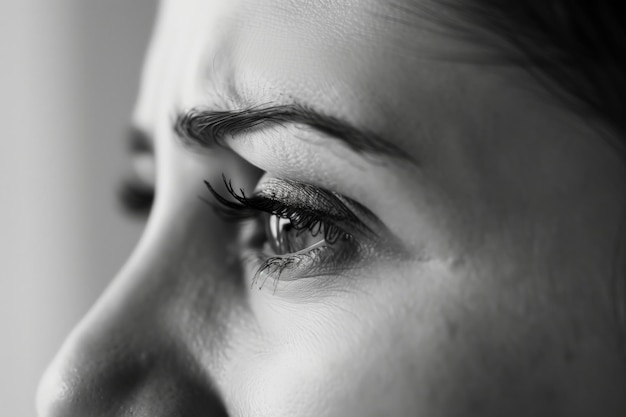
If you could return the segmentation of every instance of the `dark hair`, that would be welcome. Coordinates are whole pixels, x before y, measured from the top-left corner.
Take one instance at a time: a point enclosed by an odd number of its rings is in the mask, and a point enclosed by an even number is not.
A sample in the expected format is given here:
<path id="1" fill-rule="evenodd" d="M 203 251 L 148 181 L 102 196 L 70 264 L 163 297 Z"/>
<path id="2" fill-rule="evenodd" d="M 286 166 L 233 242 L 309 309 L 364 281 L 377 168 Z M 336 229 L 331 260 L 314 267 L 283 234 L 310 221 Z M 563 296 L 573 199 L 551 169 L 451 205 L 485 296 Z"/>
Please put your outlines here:
<path id="1" fill-rule="evenodd" d="M 452 35 L 493 47 L 497 60 L 523 67 L 541 83 L 545 90 L 581 116 L 608 141 L 626 162 L 626 21 L 618 11 L 618 3 L 605 0 L 590 2 L 566 0 L 431 0 L 412 2 L 411 7 L 397 6 L 401 11 L 417 15 L 446 28 Z M 613 280 L 614 307 L 623 351 L 626 353 L 626 211 L 618 230 L 621 239 L 616 247 Z"/>
<path id="2" fill-rule="evenodd" d="M 444 0 L 446 5 L 462 21 L 470 23 L 470 28 L 483 30 L 513 46 L 517 59 L 521 58 L 525 67 L 542 82 L 547 89 L 576 110 L 602 131 L 609 130 L 605 136 L 626 161 L 626 20 L 618 10 L 619 3 L 606 0 L 588 1 L 556 0 Z M 614 279 L 615 307 L 623 345 L 626 349 L 626 269 L 624 263 L 626 255 L 626 215 L 620 226 L 622 239 L 616 250 L 616 269 Z"/>
<path id="3" fill-rule="evenodd" d="M 618 11 L 617 3 L 606 0 L 591 2 L 579 2 L 567 0 L 421 0 L 412 2 L 411 7 L 396 5 L 402 12 L 417 15 L 448 29 L 448 33 L 493 47 L 497 61 L 503 61 L 524 67 L 541 82 L 546 89 L 586 118 L 589 122 L 602 121 L 595 126 L 601 130 L 610 130 L 606 136 L 626 159 L 626 21 Z"/>
<path id="4" fill-rule="evenodd" d="M 616 133 L 610 136 L 620 143 L 614 143 L 623 153 L 626 146 L 626 26 L 622 14 L 618 12 L 617 3 L 604 0 L 585 2 L 562 0 L 526 0 L 520 1 L 498 0 L 466 0 L 457 4 L 456 9 L 471 21 L 509 43 L 525 58 L 527 67 L 536 75 L 548 81 L 547 86 L 569 103 L 608 123 Z"/>

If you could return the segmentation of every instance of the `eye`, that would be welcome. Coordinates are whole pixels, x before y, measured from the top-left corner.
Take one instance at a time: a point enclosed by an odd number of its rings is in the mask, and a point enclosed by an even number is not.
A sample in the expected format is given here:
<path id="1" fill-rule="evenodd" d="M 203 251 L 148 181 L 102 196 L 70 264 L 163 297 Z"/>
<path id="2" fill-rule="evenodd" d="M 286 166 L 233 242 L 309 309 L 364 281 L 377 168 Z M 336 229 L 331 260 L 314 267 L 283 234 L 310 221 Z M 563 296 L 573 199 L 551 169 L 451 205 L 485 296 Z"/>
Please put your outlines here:
<path id="1" fill-rule="evenodd" d="M 151 140 L 141 131 L 137 129 L 132 129 L 129 133 L 130 142 L 129 140 L 132 167 L 127 178 L 122 183 L 118 190 L 118 200 L 125 213 L 139 217 L 147 217 L 152 207 L 155 195 L 155 158 Z"/>
<path id="2" fill-rule="evenodd" d="M 218 204 L 210 203 L 224 219 L 243 221 L 253 228 L 255 237 L 241 248 L 242 258 L 255 269 L 250 285 L 260 283 L 261 288 L 268 278 L 275 280 L 295 280 L 301 278 L 337 273 L 356 261 L 363 253 L 363 248 L 375 237 L 369 227 L 364 224 L 348 205 L 363 212 L 364 208 L 355 202 L 337 194 L 307 184 L 286 180 L 272 179 L 264 181 L 259 190 L 251 197 L 247 197 L 244 191 L 235 192 L 231 184 L 224 179 L 227 191 L 234 200 L 226 199 L 216 192 L 209 183 L 205 183 Z"/>
<path id="3" fill-rule="evenodd" d="M 349 241 L 352 237 L 347 233 L 342 231 L 335 227 L 324 222 L 321 218 L 312 220 L 312 222 L 300 222 L 274 214 L 264 215 L 265 232 L 270 250 L 277 255 L 284 255 L 312 250 L 325 244 L 330 245 L 336 244 L 338 240 Z M 294 213 L 297 220 L 302 216 L 298 213 Z"/>
<path id="4" fill-rule="evenodd" d="M 130 215 L 140 217 L 147 217 L 152 207 L 154 199 L 154 189 L 136 181 L 132 180 L 125 180 L 118 189 L 118 201 L 124 212 Z"/>
<path id="5" fill-rule="evenodd" d="M 268 241 L 271 250 L 278 255 L 283 255 L 312 249 L 321 245 L 325 242 L 323 234 L 323 227 L 320 222 L 310 229 L 297 228 L 290 219 L 284 218 L 272 214 L 265 216 L 265 228 Z"/>

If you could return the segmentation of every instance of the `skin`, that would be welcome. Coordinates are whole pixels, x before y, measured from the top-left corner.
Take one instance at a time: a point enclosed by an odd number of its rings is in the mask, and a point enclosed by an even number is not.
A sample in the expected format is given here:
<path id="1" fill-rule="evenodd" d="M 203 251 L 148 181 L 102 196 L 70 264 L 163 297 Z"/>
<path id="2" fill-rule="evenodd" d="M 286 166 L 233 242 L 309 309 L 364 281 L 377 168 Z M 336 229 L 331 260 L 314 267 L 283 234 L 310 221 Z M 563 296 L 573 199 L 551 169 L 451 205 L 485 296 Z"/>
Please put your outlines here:
<path id="1" fill-rule="evenodd" d="M 625 416 L 626 370 L 612 303 L 612 278 L 624 202 L 624 163 L 595 128 L 545 93 L 522 67 L 487 64 L 496 53 L 482 44 L 455 36 L 445 28 L 379 0 L 351 1 L 169 0 L 162 5 L 134 116 L 135 124 L 152 138 L 155 147 L 157 198 L 139 246 L 103 296 L 69 337 L 41 382 L 38 397 L 39 416 L 210 416 L 225 410 L 232 416 Z M 260 175 L 298 180 L 343 194 L 367 207 L 384 224 L 383 240 L 364 243 L 368 256 L 349 265 L 338 264 L 315 276 L 293 276 L 261 287 L 250 285 L 253 273 L 239 264 L 239 228 L 218 218 L 197 196 L 208 196 L 203 179 L 218 185 L 223 171 L 238 185 L 253 191 Z M 257 103 L 286 104 L 294 99 L 379 134 L 402 149 L 414 162 L 360 153 L 307 127 L 288 124 L 250 131 L 240 138 L 226 138 L 227 148 L 192 151 L 181 145 L 171 126 L 175 112 L 199 106 L 240 108 Z"/>

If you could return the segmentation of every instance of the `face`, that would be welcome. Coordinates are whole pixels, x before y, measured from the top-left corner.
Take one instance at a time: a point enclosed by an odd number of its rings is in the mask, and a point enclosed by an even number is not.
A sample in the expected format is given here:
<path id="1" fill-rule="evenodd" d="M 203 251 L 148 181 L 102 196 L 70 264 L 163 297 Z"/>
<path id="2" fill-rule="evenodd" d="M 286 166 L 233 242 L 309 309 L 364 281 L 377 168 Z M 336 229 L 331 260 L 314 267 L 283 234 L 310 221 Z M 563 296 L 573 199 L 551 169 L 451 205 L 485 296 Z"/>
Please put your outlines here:
<path id="1" fill-rule="evenodd" d="M 41 383 L 38 405 L 41 416 L 129 415 L 332 416 L 492 416 L 623 415 L 626 381 L 612 301 L 616 245 L 623 206 L 623 162 L 595 129 L 548 95 L 523 67 L 496 64 L 497 51 L 479 43 L 419 14 L 424 1 L 357 1 L 169 0 L 162 5 L 134 116 L 135 125 L 149 137 L 154 154 L 136 156 L 143 180 L 156 182 L 156 198 L 143 239 L 119 275 L 68 339 Z"/>

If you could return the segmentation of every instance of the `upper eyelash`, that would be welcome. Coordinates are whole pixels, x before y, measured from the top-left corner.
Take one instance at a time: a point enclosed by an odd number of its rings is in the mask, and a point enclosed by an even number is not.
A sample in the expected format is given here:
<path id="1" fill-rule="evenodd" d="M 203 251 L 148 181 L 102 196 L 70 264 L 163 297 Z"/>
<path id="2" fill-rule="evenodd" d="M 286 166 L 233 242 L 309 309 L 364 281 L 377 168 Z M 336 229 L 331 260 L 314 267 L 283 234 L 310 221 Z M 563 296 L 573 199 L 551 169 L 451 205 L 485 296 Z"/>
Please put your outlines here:
<path id="1" fill-rule="evenodd" d="M 231 181 L 226 179 L 225 175 L 222 176 L 227 192 L 237 201 L 228 200 L 215 191 L 208 181 L 203 181 L 219 205 L 207 201 L 221 217 L 227 220 L 243 220 L 255 216 L 259 211 L 285 218 L 290 220 L 294 228 L 299 231 L 309 230 L 316 235 L 321 230 L 327 243 L 333 244 L 341 237 L 350 238 L 351 235 L 329 221 L 327 213 L 323 213 L 318 210 L 307 210 L 290 206 L 278 200 L 259 195 L 247 197 L 243 189 L 239 188 L 239 193 L 235 192 Z"/>

